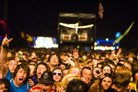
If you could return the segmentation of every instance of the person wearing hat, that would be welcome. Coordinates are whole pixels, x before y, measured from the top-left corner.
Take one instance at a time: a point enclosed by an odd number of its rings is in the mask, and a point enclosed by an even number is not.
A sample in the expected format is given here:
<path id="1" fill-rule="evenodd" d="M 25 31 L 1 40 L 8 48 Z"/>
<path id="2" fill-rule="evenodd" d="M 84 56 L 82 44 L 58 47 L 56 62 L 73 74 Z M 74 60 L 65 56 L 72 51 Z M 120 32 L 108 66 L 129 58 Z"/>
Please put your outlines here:
<path id="1" fill-rule="evenodd" d="M 41 76 L 41 78 L 39 78 L 38 82 L 39 83 L 34 86 L 32 87 L 31 88 L 28 92 L 56 92 L 53 78 L 52 72 L 45 71 Z"/>

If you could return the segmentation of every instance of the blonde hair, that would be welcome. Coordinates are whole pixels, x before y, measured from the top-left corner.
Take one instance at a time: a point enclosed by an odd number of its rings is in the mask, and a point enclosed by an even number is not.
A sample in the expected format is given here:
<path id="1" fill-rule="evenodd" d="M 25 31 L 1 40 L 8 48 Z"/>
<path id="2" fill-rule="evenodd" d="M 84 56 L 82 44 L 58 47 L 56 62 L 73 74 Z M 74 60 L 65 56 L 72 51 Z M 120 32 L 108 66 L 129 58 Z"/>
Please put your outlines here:
<path id="1" fill-rule="evenodd" d="M 117 68 L 117 73 L 125 73 L 130 75 L 131 77 L 132 75 L 132 71 L 126 67 L 124 66 L 120 66 L 118 70 Z"/>
<path id="2" fill-rule="evenodd" d="M 73 79 L 80 79 L 81 81 L 81 77 L 78 76 L 74 74 L 69 74 L 63 78 L 61 82 L 62 87 L 63 87 L 65 90 L 69 82 Z"/>
<path id="3" fill-rule="evenodd" d="M 80 68 L 76 66 L 73 66 L 69 68 L 68 73 L 68 74 L 72 74 L 72 70 L 74 69 L 78 69 L 81 75 L 81 69 Z"/>

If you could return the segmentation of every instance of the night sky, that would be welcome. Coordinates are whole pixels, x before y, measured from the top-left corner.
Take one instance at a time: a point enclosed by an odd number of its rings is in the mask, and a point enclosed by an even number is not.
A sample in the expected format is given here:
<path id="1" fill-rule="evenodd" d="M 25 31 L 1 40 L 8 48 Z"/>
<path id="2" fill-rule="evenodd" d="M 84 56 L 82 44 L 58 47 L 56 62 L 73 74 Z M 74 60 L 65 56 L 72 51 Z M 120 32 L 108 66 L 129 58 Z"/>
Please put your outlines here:
<path id="1" fill-rule="evenodd" d="M 115 37 L 115 33 L 120 31 L 122 35 L 134 20 L 136 22 L 130 31 L 120 42 L 122 47 L 127 46 L 130 48 L 136 47 L 136 45 L 138 38 L 137 36 L 138 34 L 138 7 L 136 0 L 86 0 L 81 1 L 79 0 L 75 1 L 63 0 L 65 1 L 59 0 L 54 1 L 52 0 L 8 0 L 8 5 L 7 9 L 8 9 L 7 15 L 8 13 L 7 22 L 11 29 L 11 37 L 13 33 L 19 36 L 18 34 L 21 30 L 33 36 L 50 36 L 57 37 L 57 29 L 59 17 L 59 13 L 61 12 L 74 13 L 94 13 L 97 15 L 96 22 L 96 28 L 97 26 L 96 33 L 96 38 L 99 39 L 103 39 L 107 38 L 112 39 L 116 39 Z M 101 1 L 104 9 L 103 18 L 103 19 L 98 18 L 98 14 L 99 2 Z M 1 0 L 0 3 L 0 18 L 3 18 L 3 1 L 5 0 Z"/>

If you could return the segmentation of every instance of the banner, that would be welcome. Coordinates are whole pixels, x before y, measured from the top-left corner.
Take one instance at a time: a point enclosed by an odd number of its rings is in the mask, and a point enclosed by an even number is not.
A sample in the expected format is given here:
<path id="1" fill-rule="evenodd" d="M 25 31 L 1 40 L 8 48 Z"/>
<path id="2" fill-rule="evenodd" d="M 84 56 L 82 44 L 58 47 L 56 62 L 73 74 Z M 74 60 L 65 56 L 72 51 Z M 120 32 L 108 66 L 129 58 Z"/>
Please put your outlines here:
<path id="1" fill-rule="evenodd" d="M 103 19 L 101 18 L 103 18 L 103 13 L 104 11 L 102 3 L 100 1 L 99 6 L 99 18 Z"/>

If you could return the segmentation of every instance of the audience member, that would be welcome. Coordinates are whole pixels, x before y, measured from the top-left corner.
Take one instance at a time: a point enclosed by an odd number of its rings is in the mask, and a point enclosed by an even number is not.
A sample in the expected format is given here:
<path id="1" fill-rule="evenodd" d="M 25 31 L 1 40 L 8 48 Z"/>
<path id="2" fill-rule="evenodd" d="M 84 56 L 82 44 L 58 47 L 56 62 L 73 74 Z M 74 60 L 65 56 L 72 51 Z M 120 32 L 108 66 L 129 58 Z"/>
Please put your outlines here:
<path id="1" fill-rule="evenodd" d="M 85 84 L 86 83 L 79 79 L 74 79 L 72 80 L 71 80 L 67 86 L 66 91 L 67 92 L 88 92 L 87 85 Z"/>
<path id="2" fill-rule="evenodd" d="M 0 92 L 9 92 L 10 86 L 11 86 L 9 80 L 7 79 L 0 79 Z"/>
<path id="3" fill-rule="evenodd" d="M 54 85 L 54 82 L 52 72 L 44 71 L 40 78 L 39 77 L 38 84 L 32 87 L 28 92 L 56 92 L 56 90 L 54 89 L 56 89 Z"/>

